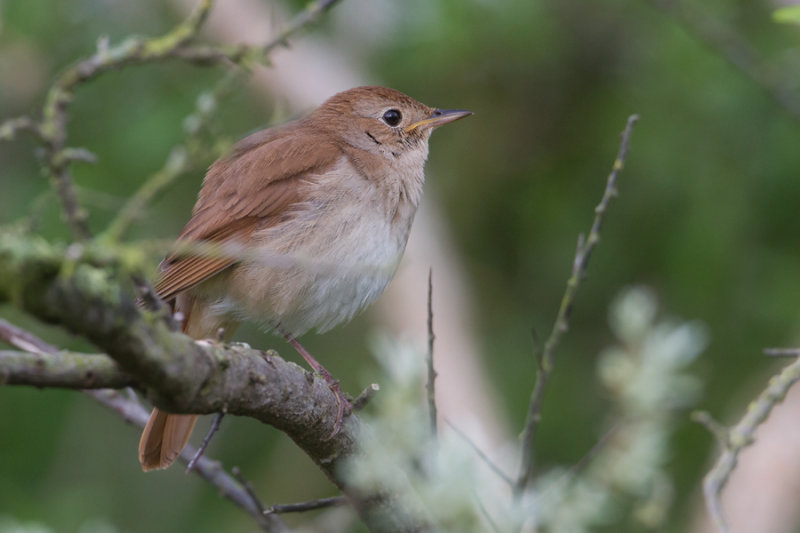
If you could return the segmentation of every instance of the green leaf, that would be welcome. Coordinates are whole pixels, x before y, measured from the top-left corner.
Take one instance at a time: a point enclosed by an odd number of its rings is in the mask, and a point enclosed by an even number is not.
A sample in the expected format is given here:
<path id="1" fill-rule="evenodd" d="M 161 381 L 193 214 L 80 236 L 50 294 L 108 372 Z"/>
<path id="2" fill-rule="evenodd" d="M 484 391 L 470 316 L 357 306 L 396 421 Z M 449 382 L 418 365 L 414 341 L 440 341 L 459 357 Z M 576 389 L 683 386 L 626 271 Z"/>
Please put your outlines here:
<path id="1" fill-rule="evenodd" d="M 792 5 L 784 7 L 778 9 L 773 12 L 773 21 L 780 23 L 787 23 L 800 24 L 800 5 Z"/>

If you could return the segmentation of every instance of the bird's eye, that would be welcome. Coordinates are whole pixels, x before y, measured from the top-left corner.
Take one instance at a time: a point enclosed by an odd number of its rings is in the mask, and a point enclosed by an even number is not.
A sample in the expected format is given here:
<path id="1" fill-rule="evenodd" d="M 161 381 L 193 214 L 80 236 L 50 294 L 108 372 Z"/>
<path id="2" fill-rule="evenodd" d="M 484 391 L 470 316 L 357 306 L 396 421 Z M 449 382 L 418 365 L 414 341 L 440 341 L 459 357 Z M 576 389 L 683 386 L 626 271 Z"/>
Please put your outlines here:
<path id="1" fill-rule="evenodd" d="M 388 109 L 383 115 L 383 121 L 388 125 L 392 127 L 396 126 L 400 123 L 402 119 L 402 115 L 399 110 L 395 109 Z"/>

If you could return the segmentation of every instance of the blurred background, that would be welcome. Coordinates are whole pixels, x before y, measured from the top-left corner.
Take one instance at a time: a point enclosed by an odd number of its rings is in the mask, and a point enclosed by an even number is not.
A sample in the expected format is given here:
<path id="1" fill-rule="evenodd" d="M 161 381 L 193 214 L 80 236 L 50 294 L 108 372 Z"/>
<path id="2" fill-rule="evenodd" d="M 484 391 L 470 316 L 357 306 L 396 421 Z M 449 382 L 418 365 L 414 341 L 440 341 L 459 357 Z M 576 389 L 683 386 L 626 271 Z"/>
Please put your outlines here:
<path id="1" fill-rule="evenodd" d="M 800 345 L 800 149 L 800 30 L 772 20 L 772 4 L 718 0 L 684 6 L 678 1 L 480 0 L 345 0 L 273 58 L 274 62 L 222 98 L 210 129 L 231 142 L 253 130 L 303 114 L 339 90 L 364 83 L 392 86 L 431 106 L 473 109 L 475 115 L 432 136 L 424 206 L 396 284 L 375 309 L 325 336 L 309 335 L 303 342 L 354 395 L 382 375 L 369 350 L 375 330 L 389 330 L 424 341 L 428 268 L 432 266 L 443 406 L 454 419 L 475 419 L 475 439 L 490 451 L 516 438 L 524 418 L 535 373 L 534 343 L 549 334 L 569 275 L 578 233 L 588 231 L 628 115 L 639 114 L 628 161 L 556 362 L 535 444 L 538 470 L 577 463 L 607 430 L 608 397 L 597 383 L 597 357 L 614 339 L 607 322 L 608 305 L 625 286 L 642 283 L 654 288 L 663 315 L 704 322 L 711 342 L 691 370 L 704 381 L 698 406 L 732 423 L 782 363 L 762 356 L 763 347 Z M 55 531 L 252 531 L 253 523 L 207 485 L 179 468 L 143 476 L 135 456 L 139 431 L 75 392 L 8 387 L 0 390 L 0 530 L 15 522 L 40 524 Z M 197 98 L 223 78 L 226 70 L 166 62 L 107 74 L 79 90 L 72 109 L 69 145 L 87 147 L 99 156 L 98 164 L 73 167 L 93 230 L 100 232 L 135 190 L 185 137 L 184 118 L 194 111 Z M 129 34 L 160 35 L 186 16 L 194 1 L 0 0 L 0 119 L 38 112 L 49 84 L 69 64 L 92 53 L 101 35 L 116 43 Z M 336 491 L 288 439 L 254 420 L 227 418 L 208 455 L 242 468 L 266 503 L 284 503 L 331 495 Z M 0 223 L 6 224 L 37 210 L 37 229 L 53 240 L 68 239 L 56 202 L 38 168 L 33 139 L 23 134 L 17 141 L 0 143 Z M 660 531 L 700 530 L 700 482 L 715 452 L 711 435 L 680 412 L 664 467 L 673 485 L 673 502 Z M 202 38 L 212 42 L 266 42 L 305 2 L 226 1 L 213 10 Z M 210 155 L 160 196 L 129 234 L 131 239 L 173 239 L 188 217 Z M 800 485 L 796 464 L 780 463 L 746 484 L 755 494 Z M 80 341 L 1 306 L 0 315 L 67 348 L 92 350 Z M 247 326 L 236 338 L 296 359 L 283 342 Z M 740 531 L 800 531 L 795 511 L 764 508 L 759 514 L 781 516 L 779 525 Z M 787 417 L 787 431 L 773 431 L 777 449 L 797 449 L 797 416 Z M 645 527 L 624 520 L 599 531 L 644 531 Z"/>

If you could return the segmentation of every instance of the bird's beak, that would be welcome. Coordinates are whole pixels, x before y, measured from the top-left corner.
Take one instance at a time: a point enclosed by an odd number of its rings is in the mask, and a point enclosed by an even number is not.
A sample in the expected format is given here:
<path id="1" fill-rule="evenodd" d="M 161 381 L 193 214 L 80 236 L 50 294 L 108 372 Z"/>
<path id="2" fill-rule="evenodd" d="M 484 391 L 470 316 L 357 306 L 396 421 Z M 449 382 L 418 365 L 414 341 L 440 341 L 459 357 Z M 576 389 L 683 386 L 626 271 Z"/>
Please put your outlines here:
<path id="1" fill-rule="evenodd" d="M 473 114 L 471 111 L 458 109 L 448 110 L 436 109 L 429 117 L 411 124 L 404 129 L 405 133 L 409 133 L 417 129 L 423 128 L 430 128 L 432 129 L 440 126 L 460 119 Z"/>

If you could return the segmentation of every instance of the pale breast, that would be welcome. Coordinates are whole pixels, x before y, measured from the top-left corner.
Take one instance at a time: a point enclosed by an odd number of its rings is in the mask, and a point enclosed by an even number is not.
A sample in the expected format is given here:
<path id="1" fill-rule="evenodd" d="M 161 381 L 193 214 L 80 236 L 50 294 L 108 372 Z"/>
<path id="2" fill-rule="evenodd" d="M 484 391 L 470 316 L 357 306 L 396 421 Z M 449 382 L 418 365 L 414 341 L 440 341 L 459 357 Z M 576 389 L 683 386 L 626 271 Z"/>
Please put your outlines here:
<path id="1" fill-rule="evenodd" d="M 344 158 L 333 172 L 309 180 L 308 186 L 315 189 L 307 196 L 315 200 L 301 205 L 283 222 L 255 233 L 251 241 L 256 258 L 242 263 L 231 272 L 228 293 L 213 305 L 221 313 L 230 313 L 297 336 L 311 329 L 325 331 L 349 319 L 380 296 L 392 278 L 405 247 L 417 204 L 410 200 L 408 191 L 397 183 L 364 179 L 352 170 Z"/>

